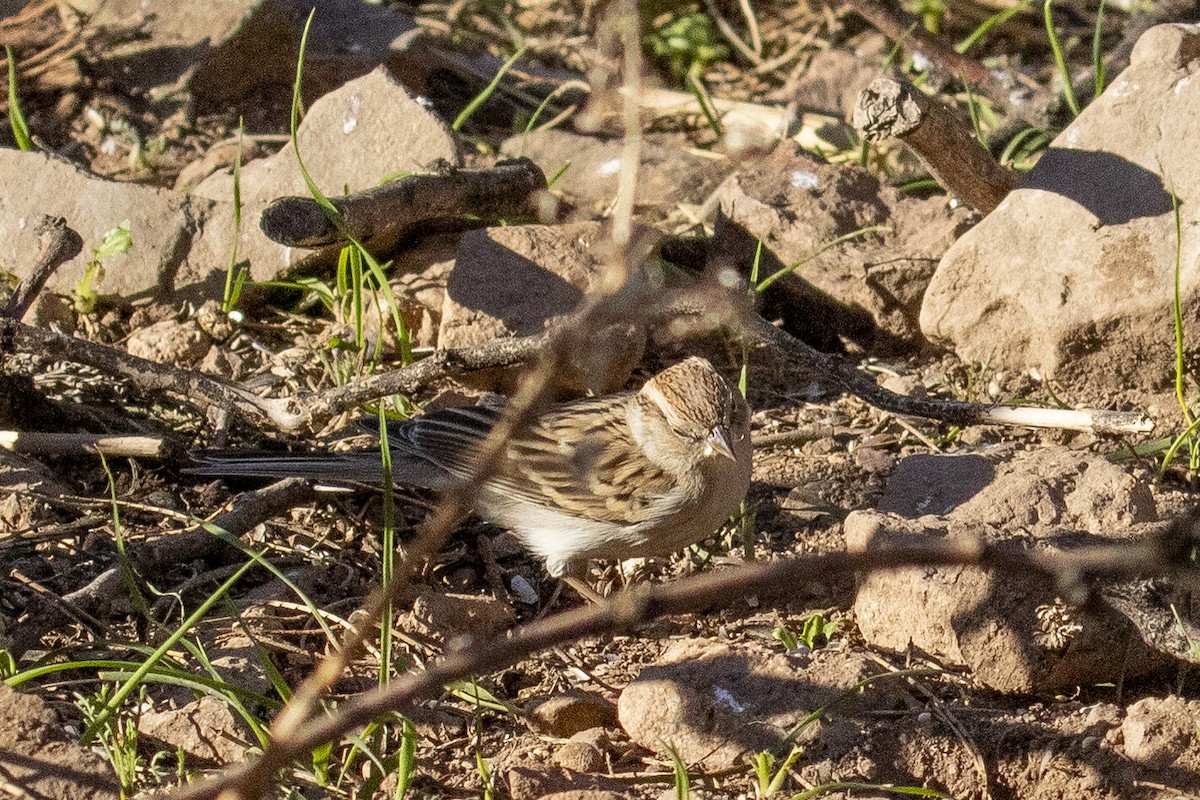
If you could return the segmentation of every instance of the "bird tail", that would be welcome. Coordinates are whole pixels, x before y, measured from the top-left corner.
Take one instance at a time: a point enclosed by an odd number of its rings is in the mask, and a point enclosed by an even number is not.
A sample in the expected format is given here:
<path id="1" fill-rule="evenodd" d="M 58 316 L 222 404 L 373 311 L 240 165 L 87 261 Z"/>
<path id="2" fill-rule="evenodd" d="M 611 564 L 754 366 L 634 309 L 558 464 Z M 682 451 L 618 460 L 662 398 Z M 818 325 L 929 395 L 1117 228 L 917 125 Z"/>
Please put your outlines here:
<path id="1" fill-rule="evenodd" d="M 280 478 L 297 477 L 334 485 L 359 484 L 380 484 L 383 479 L 383 468 L 379 451 L 314 454 L 273 454 L 256 451 L 251 452 L 230 450 L 201 452 L 192 455 L 193 465 L 184 469 L 184 473 L 213 478 Z M 393 453 L 392 478 L 394 483 L 434 489 L 444 488 L 444 476 L 439 476 L 435 467 L 426 461 Z"/>

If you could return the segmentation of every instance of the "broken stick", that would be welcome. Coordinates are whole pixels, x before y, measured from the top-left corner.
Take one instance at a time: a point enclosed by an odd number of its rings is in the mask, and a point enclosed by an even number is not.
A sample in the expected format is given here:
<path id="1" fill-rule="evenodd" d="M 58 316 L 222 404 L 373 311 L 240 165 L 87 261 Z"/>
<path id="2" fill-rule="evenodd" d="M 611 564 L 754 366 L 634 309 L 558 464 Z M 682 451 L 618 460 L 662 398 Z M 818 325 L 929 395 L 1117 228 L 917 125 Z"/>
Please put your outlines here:
<path id="1" fill-rule="evenodd" d="M 410 175 L 369 190 L 329 200 L 340 216 L 340 223 L 332 219 L 313 197 L 286 197 L 275 200 L 263 212 L 260 225 L 265 235 L 273 241 L 292 247 L 315 248 L 337 247 L 347 243 L 347 234 L 374 252 L 383 252 L 414 231 L 442 223 L 461 223 L 465 220 L 489 221 L 537 216 L 539 195 L 548 187 L 545 174 L 527 157 L 498 162 L 493 168 L 481 170 L 443 169 L 432 174 Z"/>
<path id="2" fill-rule="evenodd" d="M 985 214 L 993 210 L 1015 186 L 1016 175 L 997 163 L 989 151 L 975 139 L 968 121 L 906 81 L 881 76 L 859 94 L 854 113 L 854 126 L 869 142 L 895 137 L 910 147 L 942 187 L 971 207 Z"/>

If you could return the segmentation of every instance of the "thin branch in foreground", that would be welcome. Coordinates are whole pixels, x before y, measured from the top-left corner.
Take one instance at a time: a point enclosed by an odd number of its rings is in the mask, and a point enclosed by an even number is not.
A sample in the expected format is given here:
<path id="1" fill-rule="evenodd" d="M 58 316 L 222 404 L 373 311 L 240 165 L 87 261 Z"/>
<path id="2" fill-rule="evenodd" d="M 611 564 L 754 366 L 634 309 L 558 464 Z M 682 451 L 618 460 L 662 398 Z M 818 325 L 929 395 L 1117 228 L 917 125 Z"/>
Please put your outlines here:
<path id="1" fill-rule="evenodd" d="M 538 652 L 582 638 L 628 631 L 660 617 L 727 606 L 745 595 L 776 596 L 789 587 L 862 572 L 913 567 L 973 566 L 1024 575 L 1039 573 L 1058 586 L 1060 595 L 1078 595 L 1098 580 L 1129 580 L 1158 574 L 1200 586 L 1200 574 L 1190 559 L 1190 550 L 1200 539 L 1200 516 L 1194 515 L 1176 523 L 1162 535 L 1141 542 L 1094 546 L 1068 551 L 1032 551 L 993 545 L 980 539 L 796 557 L 768 563 L 757 563 L 685 578 L 668 585 L 641 585 L 622 592 L 597 605 L 582 607 L 521 626 L 512 631 L 459 649 L 419 672 L 410 672 L 385 687 L 350 698 L 331 715 L 312 719 L 286 737 L 276 737 L 264 757 L 209 781 L 183 788 L 172 796 L 177 800 L 248 800 L 262 796 L 269 784 L 263 782 L 262 765 L 270 755 L 270 775 L 324 743 L 333 741 L 387 713 L 400 712 L 441 692 L 443 686 L 469 676 L 496 672 Z"/>

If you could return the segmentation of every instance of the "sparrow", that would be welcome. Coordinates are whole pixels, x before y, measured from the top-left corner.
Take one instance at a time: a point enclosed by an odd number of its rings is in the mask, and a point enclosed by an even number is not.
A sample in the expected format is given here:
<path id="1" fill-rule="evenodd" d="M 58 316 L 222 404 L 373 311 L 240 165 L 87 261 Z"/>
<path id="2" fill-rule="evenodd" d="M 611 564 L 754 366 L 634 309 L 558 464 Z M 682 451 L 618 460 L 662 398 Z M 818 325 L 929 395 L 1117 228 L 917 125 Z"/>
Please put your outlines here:
<path id="1" fill-rule="evenodd" d="M 751 469 L 749 410 L 743 398 L 704 358 L 692 357 L 659 372 L 636 391 L 571 401 L 548 409 L 509 441 L 498 471 L 479 487 L 474 508 L 481 517 L 512 531 L 554 577 L 566 577 L 592 559 L 620 559 L 669 553 L 704 539 L 732 514 L 748 491 Z M 441 491 L 472 475 L 481 442 L 503 413 L 503 406 L 478 406 L 440 410 L 387 426 L 394 482 Z M 347 483 L 379 482 L 383 475 L 379 450 L 335 454 L 208 459 L 188 472 L 210 476 L 300 477 Z"/>

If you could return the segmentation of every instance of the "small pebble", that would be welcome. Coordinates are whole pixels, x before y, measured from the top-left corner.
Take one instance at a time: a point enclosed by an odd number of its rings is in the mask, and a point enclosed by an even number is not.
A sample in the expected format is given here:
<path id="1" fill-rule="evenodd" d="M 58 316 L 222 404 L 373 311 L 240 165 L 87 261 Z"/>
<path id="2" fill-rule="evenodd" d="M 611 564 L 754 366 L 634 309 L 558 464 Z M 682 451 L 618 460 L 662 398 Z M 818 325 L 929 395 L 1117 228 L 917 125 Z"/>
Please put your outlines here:
<path id="1" fill-rule="evenodd" d="M 527 580 L 522 576 L 518 574 L 512 577 L 510 581 L 510 587 L 519 602 L 529 605 L 536 605 L 539 600 L 539 596 L 537 592 Z"/>

